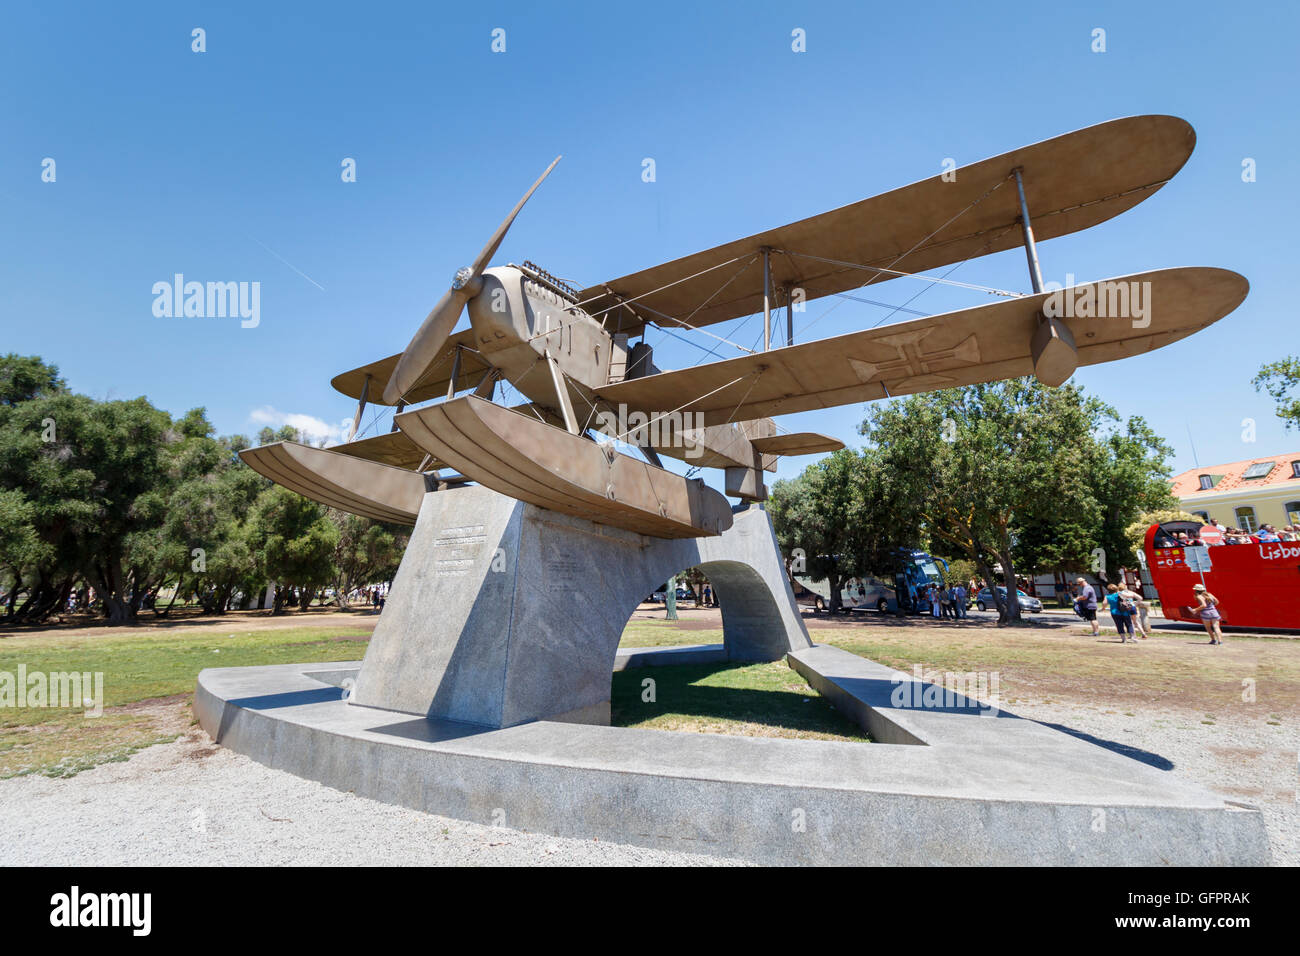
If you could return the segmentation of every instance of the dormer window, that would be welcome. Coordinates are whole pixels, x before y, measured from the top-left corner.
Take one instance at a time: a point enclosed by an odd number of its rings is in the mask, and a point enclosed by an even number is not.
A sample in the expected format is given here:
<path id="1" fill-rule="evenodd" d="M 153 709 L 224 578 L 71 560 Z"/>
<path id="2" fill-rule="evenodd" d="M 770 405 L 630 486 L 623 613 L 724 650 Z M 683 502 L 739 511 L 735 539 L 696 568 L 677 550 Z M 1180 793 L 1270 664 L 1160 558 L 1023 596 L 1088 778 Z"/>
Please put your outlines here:
<path id="1" fill-rule="evenodd" d="M 1292 477 L 1300 477 L 1300 460 L 1296 460 L 1291 462 L 1293 473 Z"/>
<path id="2" fill-rule="evenodd" d="M 1213 487 L 1213 480 L 1211 476 L 1207 474 L 1203 474 L 1199 476 L 1199 482 L 1200 490 L 1211 490 Z"/>

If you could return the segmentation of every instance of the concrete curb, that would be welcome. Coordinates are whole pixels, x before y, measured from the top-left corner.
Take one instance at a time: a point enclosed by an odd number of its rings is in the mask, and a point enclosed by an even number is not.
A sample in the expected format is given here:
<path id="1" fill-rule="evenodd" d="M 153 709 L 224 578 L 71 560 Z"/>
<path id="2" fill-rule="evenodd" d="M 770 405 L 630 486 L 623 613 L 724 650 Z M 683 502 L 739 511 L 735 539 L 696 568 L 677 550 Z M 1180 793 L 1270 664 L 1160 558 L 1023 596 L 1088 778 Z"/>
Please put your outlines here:
<path id="1" fill-rule="evenodd" d="M 834 703 L 923 742 L 873 744 L 677 733 L 542 721 L 501 729 L 417 717 L 350 704 L 346 698 L 356 664 L 283 665 L 205 670 L 199 675 L 194 707 L 201 725 L 216 741 L 261 763 L 383 802 L 515 829 L 734 857 L 775 864 L 934 865 L 1243 865 L 1269 862 L 1261 814 L 1098 746 L 1011 715 L 975 717 L 969 709 L 891 708 L 881 702 L 898 688 L 893 670 L 821 645 L 791 656 L 791 664 L 824 687 Z M 680 661 L 698 648 L 675 649 L 661 660 Z M 655 658 L 654 649 L 637 649 L 628 658 Z"/>

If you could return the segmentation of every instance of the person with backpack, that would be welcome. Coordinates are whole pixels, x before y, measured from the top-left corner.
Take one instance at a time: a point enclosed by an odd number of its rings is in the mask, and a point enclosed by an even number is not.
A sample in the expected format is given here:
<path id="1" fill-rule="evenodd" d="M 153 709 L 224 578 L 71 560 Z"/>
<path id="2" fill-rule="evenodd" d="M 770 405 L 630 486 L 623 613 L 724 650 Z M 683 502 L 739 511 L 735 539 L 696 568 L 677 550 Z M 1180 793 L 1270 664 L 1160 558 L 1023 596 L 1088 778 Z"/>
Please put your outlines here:
<path id="1" fill-rule="evenodd" d="M 1131 601 L 1121 596 L 1119 586 L 1115 584 L 1109 584 L 1106 597 L 1112 618 L 1115 623 L 1121 643 L 1137 643 L 1134 633 L 1132 617 L 1137 608 Z"/>
<path id="2" fill-rule="evenodd" d="M 1074 602 L 1076 613 L 1090 623 L 1094 638 L 1100 636 L 1100 629 L 1096 617 L 1098 605 L 1095 590 L 1086 581 L 1083 577 L 1078 577 L 1077 582 L 1079 589 Z"/>

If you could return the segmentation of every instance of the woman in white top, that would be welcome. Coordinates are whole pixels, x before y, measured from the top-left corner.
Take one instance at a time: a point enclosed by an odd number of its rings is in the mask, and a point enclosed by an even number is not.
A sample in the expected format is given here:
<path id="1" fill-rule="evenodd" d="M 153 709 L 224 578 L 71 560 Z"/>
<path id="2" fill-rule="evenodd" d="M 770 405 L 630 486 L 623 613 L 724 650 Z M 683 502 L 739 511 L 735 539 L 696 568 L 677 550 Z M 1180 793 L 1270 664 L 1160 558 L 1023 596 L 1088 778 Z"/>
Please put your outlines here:
<path id="1" fill-rule="evenodd" d="M 1132 601 L 1136 607 L 1135 623 L 1142 639 L 1147 639 L 1151 633 L 1148 623 L 1148 616 L 1149 606 L 1139 593 L 1123 585 L 1119 592 L 1121 598 Z"/>

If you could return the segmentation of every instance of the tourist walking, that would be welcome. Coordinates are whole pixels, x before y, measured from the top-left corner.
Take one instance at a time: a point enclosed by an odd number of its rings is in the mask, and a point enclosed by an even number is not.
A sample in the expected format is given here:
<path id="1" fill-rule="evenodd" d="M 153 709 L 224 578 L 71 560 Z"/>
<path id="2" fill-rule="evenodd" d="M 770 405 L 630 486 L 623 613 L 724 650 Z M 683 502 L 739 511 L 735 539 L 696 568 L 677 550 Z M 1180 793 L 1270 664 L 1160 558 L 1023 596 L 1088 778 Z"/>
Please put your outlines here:
<path id="1" fill-rule="evenodd" d="M 1196 584 L 1193 588 L 1198 604 L 1194 611 L 1201 619 L 1204 626 L 1211 639 L 1210 644 L 1220 646 L 1223 642 L 1221 628 L 1222 615 L 1218 609 L 1218 599 L 1208 591 L 1204 584 Z"/>
<path id="2" fill-rule="evenodd" d="M 939 597 L 937 588 L 933 584 L 928 587 L 927 597 L 931 607 L 931 614 L 933 618 L 939 618 L 941 614 Z"/>
<path id="3" fill-rule="evenodd" d="M 1121 596 L 1119 586 L 1115 584 L 1110 584 L 1107 589 L 1106 599 L 1121 643 L 1136 643 L 1132 618 L 1136 608 L 1131 601 Z"/>
<path id="4" fill-rule="evenodd" d="M 967 616 L 967 592 L 965 587 L 961 583 L 957 583 L 954 588 L 955 607 L 958 619 L 965 619 Z"/>
<path id="5" fill-rule="evenodd" d="M 1100 629 L 1096 617 L 1098 605 L 1096 592 L 1083 577 L 1078 577 L 1077 582 L 1079 590 L 1074 602 L 1077 613 L 1091 624 L 1092 633 L 1094 637 L 1100 637 Z"/>
<path id="6" fill-rule="evenodd" d="M 1149 603 L 1136 591 L 1124 585 L 1119 592 L 1121 597 L 1131 601 L 1136 613 L 1130 617 L 1140 637 L 1146 640 L 1150 635 L 1150 629 L 1148 621 Z"/>

